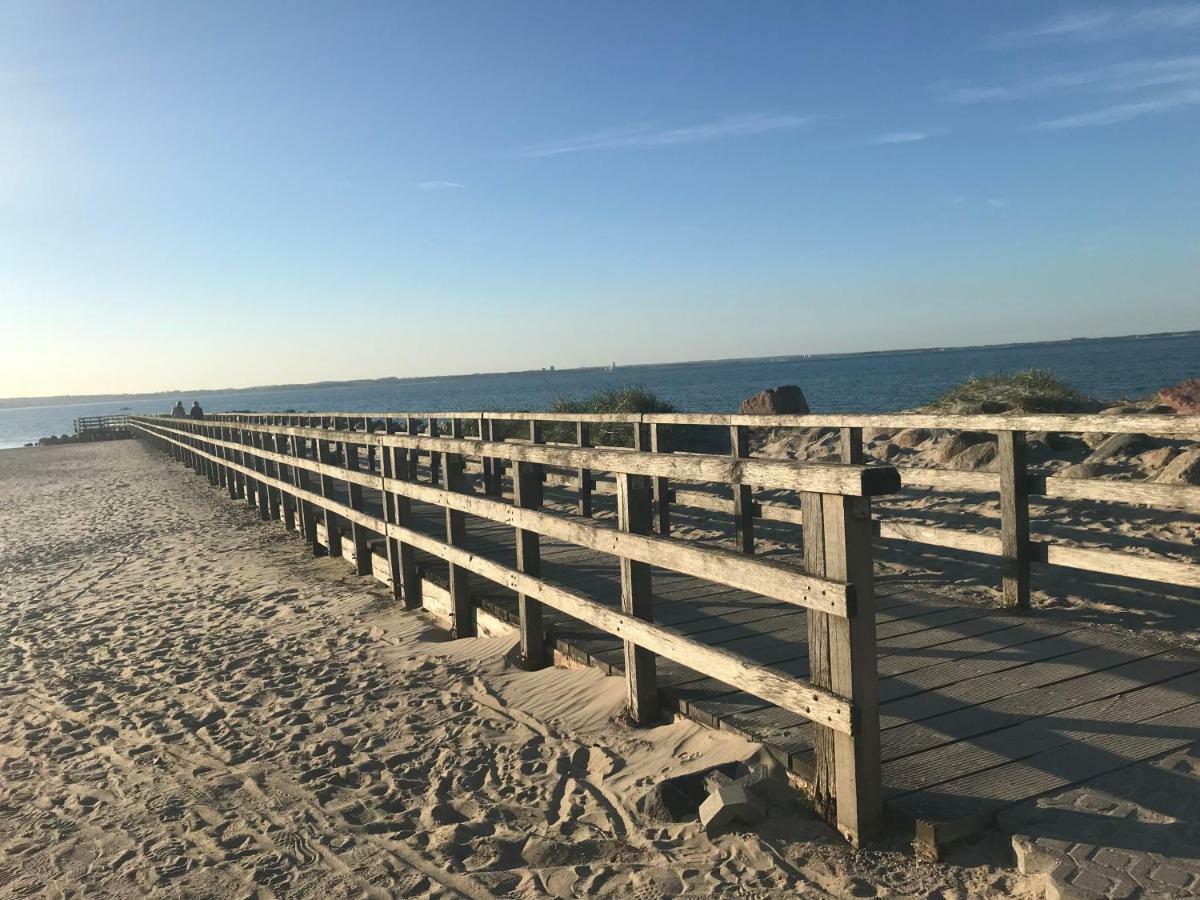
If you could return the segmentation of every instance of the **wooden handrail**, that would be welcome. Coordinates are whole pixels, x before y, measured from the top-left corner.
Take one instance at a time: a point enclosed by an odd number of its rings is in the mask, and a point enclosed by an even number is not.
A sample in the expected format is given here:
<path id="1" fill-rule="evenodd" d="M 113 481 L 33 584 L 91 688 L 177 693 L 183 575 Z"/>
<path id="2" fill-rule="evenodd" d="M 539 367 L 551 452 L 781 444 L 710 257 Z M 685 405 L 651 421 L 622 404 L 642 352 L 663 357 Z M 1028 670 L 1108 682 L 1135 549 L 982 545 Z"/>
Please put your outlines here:
<path id="1" fill-rule="evenodd" d="M 406 418 L 445 420 L 458 419 L 471 420 L 565 422 L 585 422 L 599 424 L 647 424 L 766 428 L 854 428 L 888 430 L 923 428 L 936 430 L 996 432 L 1007 431 L 1078 433 L 1172 435 L 1200 435 L 1200 415 L 1146 414 L 948 414 L 928 413 L 751 415 L 716 413 L 581 413 L 469 411 L 407 413 L 385 412 L 219 413 L 209 417 L 243 421 L 254 418 L 275 419 L 298 418 L 335 418 L 355 421 Z"/>

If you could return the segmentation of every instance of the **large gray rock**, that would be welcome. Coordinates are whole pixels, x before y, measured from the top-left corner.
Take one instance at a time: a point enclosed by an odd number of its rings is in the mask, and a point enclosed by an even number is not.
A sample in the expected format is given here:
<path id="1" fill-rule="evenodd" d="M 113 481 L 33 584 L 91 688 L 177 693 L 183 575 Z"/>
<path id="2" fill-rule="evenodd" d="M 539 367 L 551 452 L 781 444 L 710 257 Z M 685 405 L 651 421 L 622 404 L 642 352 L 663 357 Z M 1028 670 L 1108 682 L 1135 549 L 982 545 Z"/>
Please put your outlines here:
<path id="1" fill-rule="evenodd" d="M 763 415 L 808 414 L 810 410 L 803 391 L 796 385 L 783 385 L 763 391 L 742 401 L 737 413 L 749 415 Z"/>
<path id="2" fill-rule="evenodd" d="M 1193 449 L 1182 453 L 1173 459 L 1158 475 L 1154 480 L 1160 483 L 1169 484 L 1200 485 L 1200 449 Z"/>

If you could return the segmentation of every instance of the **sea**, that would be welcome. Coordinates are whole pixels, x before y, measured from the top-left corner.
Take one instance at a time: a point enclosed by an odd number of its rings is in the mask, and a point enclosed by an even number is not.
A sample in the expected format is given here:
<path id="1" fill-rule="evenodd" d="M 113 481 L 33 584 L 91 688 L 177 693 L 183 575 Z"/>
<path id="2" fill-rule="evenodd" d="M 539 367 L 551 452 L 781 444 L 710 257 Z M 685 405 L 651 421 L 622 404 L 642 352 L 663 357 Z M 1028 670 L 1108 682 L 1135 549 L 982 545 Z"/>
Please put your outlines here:
<path id="1" fill-rule="evenodd" d="M 1089 396 L 1104 400 L 1141 399 L 1185 378 L 1200 376 L 1200 331 L 1181 334 L 841 355 L 821 355 L 628 366 L 602 370 L 562 370 L 446 377 L 367 384 L 256 389 L 171 396 L 144 396 L 83 403 L 48 403 L 0 409 L 0 448 L 20 447 L 45 436 L 71 434 L 76 416 L 166 413 L 178 398 L 187 406 L 196 398 L 207 412 L 248 411 L 298 411 L 395 412 L 546 409 L 555 399 L 585 396 L 602 388 L 640 385 L 673 402 L 683 412 L 734 412 L 742 399 L 770 387 L 791 383 L 801 386 L 814 413 L 863 413 L 900 411 L 923 405 L 967 377 L 1037 368 L 1048 370 Z"/>

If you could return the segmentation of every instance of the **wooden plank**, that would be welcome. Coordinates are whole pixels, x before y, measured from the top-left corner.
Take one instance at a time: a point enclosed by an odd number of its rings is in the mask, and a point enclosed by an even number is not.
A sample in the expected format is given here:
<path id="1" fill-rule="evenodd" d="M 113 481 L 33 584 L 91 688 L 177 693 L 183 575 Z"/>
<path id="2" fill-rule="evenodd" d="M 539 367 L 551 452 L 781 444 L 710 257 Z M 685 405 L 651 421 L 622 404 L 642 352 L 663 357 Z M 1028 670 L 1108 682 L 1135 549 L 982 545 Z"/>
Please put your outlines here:
<path id="1" fill-rule="evenodd" d="M 521 593 L 517 596 L 522 658 L 526 668 L 535 669 L 544 667 L 547 663 L 545 651 L 545 635 L 541 605 L 534 597 Z M 513 471 L 513 501 L 515 506 L 528 509 L 540 509 L 543 502 L 543 488 L 540 468 L 536 463 L 518 462 Z M 519 572 L 536 577 L 541 577 L 540 537 L 536 532 L 515 528 L 516 567 Z M 540 423 L 534 422 L 530 424 L 532 441 L 540 442 L 543 436 Z"/>
<path id="2" fill-rule="evenodd" d="M 821 463 L 803 463 L 787 460 L 748 459 L 690 454 L 660 454 L 620 448 L 583 448 L 560 445 L 552 446 L 513 442 L 481 441 L 477 439 L 411 436 L 406 434 L 375 434 L 364 440 L 377 446 L 399 446 L 431 453 L 455 453 L 465 456 L 495 456 L 515 461 L 525 461 L 572 468 L 587 467 L 617 473 L 636 474 L 697 482 L 717 482 L 755 485 L 767 488 L 806 490 L 855 496 L 875 496 L 899 491 L 900 479 L 895 469 L 887 466 L 855 466 Z M 312 430 L 278 426 L 284 432 L 312 438 Z M 266 430 L 266 426 L 246 425 L 248 430 Z M 430 420 L 430 429 L 436 429 L 436 420 Z"/>
<path id="3" fill-rule="evenodd" d="M 1001 808 L 1077 784 L 1193 743 L 1200 724 L 1200 704 L 1193 704 L 1141 721 L 1137 730 L 1095 734 L 1083 728 L 1065 732 L 1071 743 L 1071 753 L 1064 753 L 1056 746 L 1028 758 L 967 776 L 941 786 L 936 793 L 913 793 L 888 803 L 897 813 L 916 822 L 917 845 L 927 854 L 936 855 L 940 846 L 986 827 Z"/>
<path id="4" fill-rule="evenodd" d="M 1032 560 L 1039 563 L 1193 588 L 1200 588 L 1200 566 L 1192 564 L 1152 557 L 1146 557 L 1123 551 L 1074 547 L 1043 541 L 1031 541 Z"/>
<path id="5" fill-rule="evenodd" d="M 658 718 L 658 695 L 655 657 L 653 652 L 627 638 L 625 642 L 624 655 L 630 720 L 639 725 L 649 724 Z M 623 473 L 618 476 L 618 516 L 620 531 L 631 534 L 644 534 L 650 531 L 651 486 L 647 477 Z M 653 621 L 653 603 L 650 565 L 645 562 L 626 557 L 620 559 L 621 609 L 626 615 L 647 622 Z"/>
<path id="6" fill-rule="evenodd" d="M 1001 539 L 1002 603 L 1005 608 L 1027 610 L 1030 604 L 1030 547 L 1028 494 L 1026 482 L 1026 438 L 1023 432 L 1006 430 L 997 432 L 999 455 Z"/>
<path id="7" fill-rule="evenodd" d="M 607 423 L 729 426 L 743 424 L 756 427 L 797 428 L 836 428 L 851 427 L 896 430 L 911 428 L 992 432 L 1000 430 L 1042 431 L 1074 433 L 1094 432 L 1104 434 L 1130 433 L 1186 436 L 1200 434 L 1200 415 L 1144 414 L 1105 415 L 1087 414 L 1039 414 L 1017 415 L 972 414 L 962 415 L 898 413 L 892 414 L 851 414 L 763 415 L 683 413 L 603 414 L 505 412 L 489 411 L 485 413 L 471 412 L 415 413 L 375 413 L 370 415 L 416 415 L 448 418 L 455 415 L 471 417 L 483 414 L 497 420 L 526 421 L 534 417 L 544 421 L 574 422 L 582 418 L 591 423 Z M 248 421 L 262 419 L 270 414 L 241 414 L 235 418 Z M 221 413 L 208 418 L 226 418 Z"/>
<path id="8" fill-rule="evenodd" d="M 1071 744 L 1071 729 L 1085 727 L 1093 734 L 1111 730 L 1126 730 L 1129 725 L 1169 710 L 1200 702 L 1200 662 L 1159 657 L 1154 660 L 1156 671 L 1149 671 L 1145 681 L 1133 664 L 1124 668 L 1126 675 L 1116 678 L 1121 669 L 1109 671 L 1105 686 L 1095 690 L 1086 680 L 1077 680 L 1075 692 L 1047 690 L 1037 704 L 1008 704 L 1009 712 L 999 709 L 992 712 L 992 721 L 967 730 L 950 746 L 942 746 L 888 762 L 885 771 L 889 798 L 925 789 L 1016 761 L 1052 747 Z"/>
<path id="9" fill-rule="evenodd" d="M 352 522 L 350 526 L 354 550 L 355 568 L 356 574 L 360 576 L 371 574 L 371 556 L 367 546 L 368 534 L 364 527 Z M 343 441 L 343 456 L 348 470 L 358 474 L 361 470 L 358 447 L 352 440 Z M 354 510 L 363 511 L 363 489 L 361 483 L 346 481 L 350 504 Z"/>
<path id="10" fill-rule="evenodd" d="M 593 482 L 591 469 L 583 465 L 576 470 L 577 492 L 577 511 L 580 516 L 591 517 L 592 513 L 592 498 Z M 590 423 L 585 421 L 577 421 L 576 426 L 576 444 L 583 449 L 592 446 Z"/>
<path id="11" fill-rule="evenodd" d="M 735 533 L 734 546 L 739 553 L 754 554 L 753 493 L 751 484 L 740 483 L 732 485 L 732 498 Z M 750 455 L 750 430 L 748 426 L 732 426 L 730 430 L 731 444 L 731 455 L 736 459 L 747 459 Z"/>
<path id="12" fill-rule="evenodd" d="M 1143 505 L 1160 508 L 1172 508 L 1200 514 L 1200 486 L 1168 484 L 1155 484 L 1143 482 L 1124 482 L 1095 478 L 1088 479 L 1059 476 L 1043 476 L 1030 479 L 1029 492 L 1051 498 L 1074 500 L 1091 500 Z"/>

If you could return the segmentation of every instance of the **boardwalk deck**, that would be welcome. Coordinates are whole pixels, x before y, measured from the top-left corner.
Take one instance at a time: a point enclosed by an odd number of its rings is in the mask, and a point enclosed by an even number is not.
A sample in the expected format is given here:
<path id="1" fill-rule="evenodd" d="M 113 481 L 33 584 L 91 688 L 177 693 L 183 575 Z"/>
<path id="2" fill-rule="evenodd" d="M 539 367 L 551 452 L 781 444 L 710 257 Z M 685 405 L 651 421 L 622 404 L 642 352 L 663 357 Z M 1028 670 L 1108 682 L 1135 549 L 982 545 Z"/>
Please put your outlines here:
<path id="1" fill-rule="evenodd" d="M 942 597 L 885 583 L 878 584 L 877 631 L 884 790 L 889 817 L 914 829 L 919 847 L 934 855 L 946 842 L 981 830 L 1002 808 L 1190 744 L 1200 732 L 1200 655 L 1093 628 L 957 604 Z M 728 648 L 794 676 L 808 676 L 807 613 L 800 607 L 670 572 L 653 570 L 654 618 L 708 645 Z M 662 658 L 657 677 L 663 703 L 692 719 L 760 741 L 788 768 L 804 779 L 812 774 L 812 723 L 702 674 Z M 542 540 L 542 578 L 614 608 L 620 607 L 619 570 L 613 558 L 549 539 Z M 622 672 L 624 656 L 621 640 L 546 608 L 547 648 L 610 673 Z M 465 546 L 472 552 L 511 566 L 515 561 L 514 529 L 468 516 Z M 517 625 L 517 595 L 484 579 L 472 580 L 473 602 L 503 621 Z M 435 537 L 444 534 L 445 516 L 440 508 L 413 503 L 414 527 Z M 423 578 L 444 588 L 448 580 L 446 562 L 419 552 L 418 562 Z M 547 502 L 573 507 L 573 497 L 547 490 Z M 367 489 L 364 500 L 369 510 L 379 510 L 380 496 Z M 612 521 L 601 508 L 598 521 Z"/>
<path id="2" fill-rule="evenodd" d="M 497 514 L 495 501 L 479 502 L 475 473 L 459 484 L 462 453 L 472 448 L 423 438 L 422 458 L 447 452 L 447 480 L 476 499 L 398 482 L 387 489 L 408 498 L 401 540 L 414 551 L 428 606 L 451 618 L 460 634 L 474 633 L 472 604 L 485 613 L 480 622 L 519 625 L 518 596 L 501 584 L 572 601 L 538 604 L 533 625 L 527 614 L 522 642 L 527 659 L 543 630 L 547 649 L 613 673 L 622 671 L 629 657 L 629 633 L 615 626 L 603 630 L 621 609 L 622 561 L 613 549 L 617 537 L 639 563 L 650 566 L 653 628 L 626 617 L 639 639 L 679 641 L 657 652 L 657 694 L 647 692 L 646 704 L 655 699 L 701 722 L 761 741 L 790 770 L 813 781 L 829 800 L 831 764 L 846 781 L 847 810 L 871 810 L 870 815 L 841 821 L 842 803 L 836 809 L 841 831 L 855 842 L 877 829 L 881 799 L 892 819 L 913 826 L 919 847 L 934 854 L 948 841 L 981 829 L 1003 808 L 1191 744 L 1200 736 L 1200 654 L 1029 612 L 1012 614 L 957 603 L 883 579 L 873 589 L 868 569 L 854 584 L 838 579 L 819 583 L 810 595 L 812 579 L 779 581 L 777 575 L 805 571 L 825 575 L 824 565 L 813 570 L 785 550 L 776 557 L 793 565 L 776 566 L 674 540 L 630 542 L 631 534 L 597 536 L 617 524 L 610 493 L 591 495 L 592 515 L 576 516 L 580 498 L 547 479 L 545 508 L 555 524 L 540 533 L 540 579 L 509 578 L 519 567 L 516 531 L 546 520 Z M 387 580 L 391 571 L 379 530 L 395 536 L 375 486 L 380 460 L 375 449 L 342 457 L 354 475 L 335 464 L 323 440 L 320 465 L 321 495 L 302 494 L 325 510 L 310 526 L 324 531 L 325 523 L 341 522 L 333 552 L 355 556 L 356 571 Z M 834 584 L 842 599 L 831 610 L 847 623 L 856 585 L 877 598 L 874 632 L 857 627 L 862 642 L 839 631 L 842 692 L 820 695 L 844 711 L 836 732 L 828 724 L 814 728 L 810 703 L 829 687 L 834 635 L 815 616 L 830 616 L 821 584 Z M 826 520 L 845 535 L 848 521 L 870 523 L 844 496 L 861 492 L 865 497 L 868 470 L 801 468 L 786 471 L 759 467 L 771 479 L 807 479 L 800 488 L 804 503 L 831 489 L 838 504 L 821 499 Z M 752 476 L 685 455 L 665 461 L 647 454 L 610 453 L 601 460 L 620 470 L 679 473 L 736 487 Z M 268 462 L 252 449 L 248 460 L 254 465 L 234 464 L 239 479 L 266 477 L 271 488 L 246 494 L 264 515 L 296 526 L 288 512 L 288 481 L 271 478 L 273 469 L 289 467 L 287 453 Z M 506 446 L 517 470 L 532 478 L 548 454 L 538 443 Z M 205 452 L 175 454 L 219 483 L 210 465 L 224 459 Z M 1144 563 L 1127 554 L 1102 570 L 1147 577 Z M 800 527 L 795 515 L 766 524 L 795 547 Z M 218 444 L 242 456 L 265 429 L 251 425 L 244 430 L 255 440 Z M 1173 564 L 1171 583 L 1195 584 L 1194 566 Z M 819 530 L 813 546 L 827 549 L 826 562 L 843 552 Z M 695 513 L 687 498 L 675 497 L 677 522 Z M 742 686 L 671 661 L 720 666 L 712 670 Z M 437 479 L 422 464 L 411 473 L 424 486 Z M 866 689 L 859 691 L 846 680 L 870 670 Z M 630 697 L 641 666 L 654 662 L 633 657 Z M 864 560 L 870 560 L 869 530 L 859 535 Z M 809 673 L 809 630 L 819 664 Z M 1013 594 L 1015 608 L 1023 606 L 1024 586 L 1017 584 Z M 828 738 L 852 740 L 833 755 Z M 977 536 L 962 531 L 954 542 L 972 544 Z M 870 723 L 870 741 L 858 734 L 860 723 Z M 790 690 L 763 690 L 763 678 Z M 1029 559 L 1005 558 L 1023 572 Z M 744 574 L 724 579 L 717 565 Z M 628 526 L 629 497 L 623 500 L 623 525 Z M 769 572 L 767 579 L 747 578 L 745 572 Z M 701 495 L 701 516 L 714 502 Z M 582 615 L 592 626 L 556 610 Z M 818 610 L 810 624 L 804 606 Z M 708 559 L 707 567 L 680 560 Z"/>

